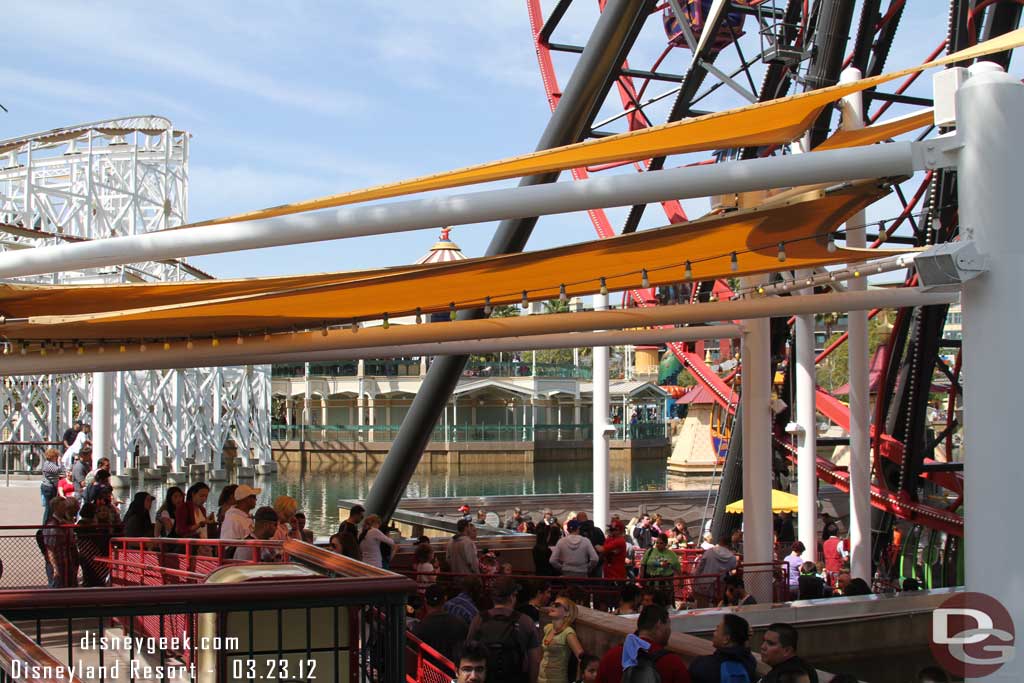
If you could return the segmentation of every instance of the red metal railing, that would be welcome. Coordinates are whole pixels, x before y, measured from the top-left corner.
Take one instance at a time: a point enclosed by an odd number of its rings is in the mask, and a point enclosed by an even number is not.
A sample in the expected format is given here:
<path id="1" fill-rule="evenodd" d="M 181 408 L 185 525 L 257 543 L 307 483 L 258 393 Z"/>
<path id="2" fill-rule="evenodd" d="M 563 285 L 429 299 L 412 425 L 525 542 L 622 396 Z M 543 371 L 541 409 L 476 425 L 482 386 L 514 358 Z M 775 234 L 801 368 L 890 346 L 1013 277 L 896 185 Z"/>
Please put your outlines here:
<path id="1" fill-rule="evenodd" d="M 407 683 L 449 683 L 457 677 L 457 672 L 455 664 L 407 630 L 406 635 L 405 657 L 406 679 Z"/>

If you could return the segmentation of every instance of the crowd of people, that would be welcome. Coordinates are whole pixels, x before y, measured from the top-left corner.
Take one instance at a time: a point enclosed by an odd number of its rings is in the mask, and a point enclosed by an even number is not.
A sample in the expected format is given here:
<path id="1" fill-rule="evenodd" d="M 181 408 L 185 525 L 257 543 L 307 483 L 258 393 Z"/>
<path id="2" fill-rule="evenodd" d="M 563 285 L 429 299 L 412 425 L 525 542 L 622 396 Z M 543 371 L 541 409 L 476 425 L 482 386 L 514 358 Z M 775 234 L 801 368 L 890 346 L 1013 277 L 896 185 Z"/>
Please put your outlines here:
<path id="1" fill-rule="evenodd" d="M 89 425 L 77 422 L 63 436 L 64 452 L 52 447 L 45 451 L 41 469 L 40 493 L 44 510 L 42 527 L 35 536 L 43 558 L 50 587 L 97 586 L 107 585 L 110 570 L 96 558 L 106 556 L 110 538 L 117 536 L 143 538 L 220 539 L 229 541 L 298 539 L 313 543 L 313 534 L 306 526 L 306 518 L 293 497 L 279 495 L 271 506 L 257 507 L 257 498 L 263 490 L 243 484 L 229 484 L 221 490 L 215 510 L 208 510 L 210 487 L 206 482 L 197 482 L 185 489 L 170 485 L 159 505 L 152 494 L 142 491 L 135 493 L 122 515 L 123 501 L 118 500 L 111 483 L 110 460 L 102 456 L 93 464 Z M 274 549 L 257 549 L 242 545 L 224 551 L 236 559 L 273 559 Z"/>
<path id="2" fill-rule="evenodd" d="M 736 614 L 725 614 L 712 635 L 713 654 L 694 658 L 689 664 L 667 649 L 672 631 L 667 607 L 655 603 L 642 606 L 635 619 L 635 630 L 619 644 L 601 653 L 586 653 L 574 627 L 579 609 L 570 598 L 560 595 L 552 599 L 543 591 L 532 596 L 523 607 L 516 595 L 518 587 L 511 577 L 502 577 L 491 585 L 488 606 L 470 616 L 457 609 L 451 610 L 438 586 L 428 589 L 426 607 L 411 632 L 454 662 L 459 683 L 566 683 L 572 681 L 604 683 L 659 681 L 666 683 L 819 683 L 816 669 L 798 656 L 798 632 L 790 624 L 772 623 L 763 633 L 759 655 L 769 671 L 760 677 L 750 643 L 753 633 L 747 620 Z M 547 615 L 542 629 L 536 607 L 543 607 Z M 831 679 L 840 683 L 857 680 L 842 676 Z M 635 596 L 624 595 L 624 600 L 635 600 Z"/>
<path id="3" fill-rule="evenodd" d="M 797 655 L 798 632 L 789 624 L 773 624 L 762 634 L 760 655 L 770 671 L 760 678 L 749 645 L 752 635 L 749 623 L 738 614 L 726 614 L 713 635 L 714 654 L 687 663 L 664 649 L 671 631 L 668 616 L 675 604 L 671 579 L 680 573 L 680 550 L 702 551 L 694 573 L 709 577 L 707 598 L 722 606 L 744 606 L 757 602 L 745 587 L 737 552 L 743 536 L 730 534 L 699 548 L 682 521 L 666 526 L 660 516 L 641 515 L 627 524 L 615 516 L 603 531 L 583 512 L 573 513 L 562 523 L 547 509 L 535 522 L 519 510 L 510 510 L 501 526 L 535 534 L 533 576 L 515 575 L 510 563 L 502 563 L 486 548 L 479 547 L 478 530 L 488 525 L 489 514 L 461 507 L 454 536 L 446 542 L 442 561 L 427 537 L 416 539 L 410 568 L 420 590 L 408 608 L 410 632 L 457 665 L 459 681 L 539 682 L 653 680 L 684 682 L 764 681 L 768 683 L 817 682 L 817 673 Z M 602 653 L 587 653 L 575 631 L 579 595 L 594 595 L 576 586 L 592 586 L 595 577 L 616 588 L 613 600 L 602 606 L 617 615 L 636 615 L 636 631 L 619 646 Z M 356 504 L 330 541 L 336 552 L 379 566 L 386 566 L 396 541 L 380 529 L 380 520 Z M 786 558 L 784 566 L 798 568 L 795 591 L 813 597 L 862 594 L 867 585 L 852 579 L 841 563 L 833 576 L 828 575 L 836 557 L 845 564 L 844 544 L 835 542 L 836 531 L 825 523 L 826 567 Z M 799 560 L 805 549 L 797 540 L 789 545 L 791 555 Z M 647 677 L 647 670 L 657 671 L 658 679 Z M 835 681 L 855 680 L 840 676 Z"/>
<path id="4" fill-rule="evenodd" d="M 626 522 L 614 515 L 603 530 L 583 512 L 571 513 L 562 522 L 546 509 L 536 521 L 519 509 L 508 510 L 500 526 L 534 535 L 533 575 L 525 580 L 496 554 L 478 546 L 477 529 L 495 525 L 489 514 L 462 506 L 453 537 L 445 543 L 442 561 L 428 537 L 415 539 L 411 568 L 420 591 L 410 602 L 408 622 L 410 632 L 456 664 L 458 681 L 537 683 L 644 681 L 731 683 L 817 683 L 817 672 L 797 655 L 798 633 L 784 622 L 770 625 L 761 636 L 760 659 L 771 670 L 760 678 L 750 646 L 752 628 L 740 614 L 726 613 L 712 635 L 714 653 L 685 662 L 665 649 L 670 636 L 669 611 L 675 607 L 674 579 L 684 572 L 682 557 L 694 557 L 693 590 L 706 605 L 743 606 L 757 602 L 745 587 L 741 564 L 742 533 L 695 539 L 682 519 L 668 525 L 660 515 L 643 514 Z M 65 450 L 47 449 L 42 467 L 43 526 L 37 535 L 51 587 L 94 586 L 107 584 L 109 569 L 90 559 L 100 557 L 112 536 L 272 541 L 293 538 L 314 542 L 296 500 L 279 495 L 270 506 L 257 507 L 261 489 L 244 484 L 225 485 L 213 510 L 208 483 L 197 482 L 185 489 L 169 486 L 160 504 L 147 492 L 135 493 L 123 514 L 110 482 L 110 460 L 100 457 L 94 467 L 88 425 L 77 424 L 64 435 Z M 793 599 L 868 594 L 872 591 L 863 580 L 851 578 L 847 565 L 849 550 L 834 524 L 825 519 L 820 547 L 823 563 L 804 561 L 805 545 L 791 537 L 792 517 L 785 515 L 776 520 L 776 537 L 790 552 L 780 559 Z M 581 587 L 598 578 L 615 590 L 596 605 L 618 615 L 635 615 L 636 631 L 608 651 L 587 653 L 575 629 Z M 397 549 L 395 532 L 382 528 L 382 519 L 355 504 L 330 540 L 332 550 L 376 567 L 388 568 Z M 244 544 L 226 549 L 225 556 L 239 560 L 272 561 L 279 550 L 273 545 Z"/>

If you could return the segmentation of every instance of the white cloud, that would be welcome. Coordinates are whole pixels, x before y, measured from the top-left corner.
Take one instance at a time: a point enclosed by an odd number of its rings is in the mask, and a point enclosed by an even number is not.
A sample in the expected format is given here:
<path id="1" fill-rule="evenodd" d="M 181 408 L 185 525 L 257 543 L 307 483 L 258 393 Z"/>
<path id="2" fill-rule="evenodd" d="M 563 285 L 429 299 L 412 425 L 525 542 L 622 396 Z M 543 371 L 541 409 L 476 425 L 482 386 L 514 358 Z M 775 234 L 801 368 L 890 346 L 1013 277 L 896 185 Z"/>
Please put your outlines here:
<path id="1" fill-rule="evenodd" d="M 211 5 L 200 16 L 205 25 L 195 25 L 197 20 L 179 7 L 161 13 L 156 6 L 63 5 L 58 12 L 50 5 L 35 3 L 15 3 L 5 9 L 5 18 L 13 25 L 21 26 L 27 34 L 46 34 L 46 40 L 62 45 L 67 54 L 88 50 L 90 65 L 97 67 L 114 66 L 123 71 L 143 71 L 151 69 L 230 91 L 239 92 L 281 105 L 303 109 L 317 114 L 340 115 L 363 109 L 368 105 L 368 97 L 357 92 L 310 84 L 304 71 L 297 69 L 286 77 L 269 75 L 277 66 L 274 57 L 276 42 L 269 39 L 269 26 L 243 22 L 238 15 L 242 10 L 239 5 L 223 6 L 224 11 L 218 12 Z M 148 74 L 155 87 L 164 87 L 160 75 Z M 236 34 L 232 29 L 236 26 L 247 26 L 248 30 Z M 73 64 L 68 67 L 86 68 L 81 64 Z"/>

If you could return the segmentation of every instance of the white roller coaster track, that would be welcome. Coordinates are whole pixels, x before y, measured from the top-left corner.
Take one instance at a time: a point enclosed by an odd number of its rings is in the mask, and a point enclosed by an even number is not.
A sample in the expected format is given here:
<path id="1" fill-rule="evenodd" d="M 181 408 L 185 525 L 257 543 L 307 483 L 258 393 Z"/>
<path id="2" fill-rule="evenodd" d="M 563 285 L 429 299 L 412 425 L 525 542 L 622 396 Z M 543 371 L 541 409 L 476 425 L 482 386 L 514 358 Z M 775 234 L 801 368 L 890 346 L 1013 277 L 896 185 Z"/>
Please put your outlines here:
<path id="1" fill-rule="evenodd" d="M 0 252 L 143 233 L 187 223 L 189 133 L 175 129 L 166 117 L 148 115 L 117 118 L 66 127 L 0 141 Z M 134 453 L 148 457 L 151 465 L 167 465 L 173 472 L 183 472 L 190 461 L 222 470 L 221 453 L 226 440 L 233 439 L 244 466 L 254 459 L 269 464 L 270 390 L 269 366 L 118 372 L 114 385 L 114 424 L 111 447 L 119 468 L 135 465 Z M 0 440 L 23 442 L 58 441 L 66 426 L 76 417 L 91 418 L 92 375 L 74 374 L 11 377 L 0 386 Z M 61 284 L 191 280 L 211 277 L 181 259 L 48 274 L 21 281 Z M 10 464 L 16 468 L 27 463 L 27 448 L 16 448 L 18 459 Z"/>

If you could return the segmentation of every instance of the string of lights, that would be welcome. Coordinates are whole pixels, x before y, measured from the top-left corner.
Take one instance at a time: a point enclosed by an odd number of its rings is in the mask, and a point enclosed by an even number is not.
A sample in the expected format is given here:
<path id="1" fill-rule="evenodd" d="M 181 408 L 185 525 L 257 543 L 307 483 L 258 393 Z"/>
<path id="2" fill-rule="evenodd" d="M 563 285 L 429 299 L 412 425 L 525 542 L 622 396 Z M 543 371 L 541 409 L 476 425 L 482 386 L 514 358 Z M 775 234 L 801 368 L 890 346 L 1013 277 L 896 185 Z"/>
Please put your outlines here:
<path id="1" fill-rule="evenodd" d="M 917 213 L 867 221 L 862 224 L 818 232 L 784 241 L 762 244 L 688 260 L 675 264 L 613 273 L 602 275 L 596 283 L 601 294 L 608 294 L 607 280 L 639 275 L 641 289 L 650 289 L 650 274 L 683 267 L 683 282 L 693 282 L 693 265 L 728 259 L 732 273 L 740 270 L 742 255 L 776 248 L 778 262 L 783 263 L 787 260 L 786 246 L 805 241 L 827 238 L 827 250 L 832 253 L 837 249 L 836 241 L 851 231 L 878 226 L 880 242 L 885 242 L 886 224 L 912 216 L 923 217 L 946 207 L 930 207 Z M 915 257 L 911 253 L 879 261 L 867 262 L 806 278 L 785 278 L 775 283 L 734 290 L 732 300 L 746 296 L 784 293 L 853 278 L 905 268 L 911 265 Z M 105 353 L 107 344 L 116 344 L 119 352 L 125 352 L 129 343 L 137 343 L 140 351 L 147 351 L 149 344 L 160 344 L 164 351 L 172 349 L 171 341 L 184 341 L 190 351 L 201 338 L 183 337 L 167 337 L 156 339 L 116 339 L 87 342 L 76 340 L 61 342 L 27 340 L 3 342 L 3 354 L 19 353 L 24 356 L 35 349 L 43 357 L 52 352 L 63 355 L 68 348 L 81 355 L 91 348 L 98 353 Z M 349 327 L 353 333 L 359 332 L 360 320 L 343 319 L 334 321 L 324 320 L 319 328 L 281 330 L 264 329 L 249 331 L 239 330 L 235 339 L 237 346 L 260 335 L 268 343 L 274 334 L 312 333 L 317 329 L 325 337 L 331 328 Z M 449 319 L 455 320 L 459 310 L 483 307 L 486 316 L 493 312 L 492 299 L 505 300 L 514 299 L 517 293 L 509 291 L 486 295 L 482 301 L 476 298 L 448 302 Z M 564 282 L 534 290 L 538 292 L 558 291 L 557 300 L 566 304 L 569 298 L 567 288 L 593 284 L 593 279 Z M 379 318 L 382 329 L 389 329 L 393 316 L 414 315 L 416 324 L 422 324 L 424 313 L 438 313 L 417 307 L 414 311 L 398 313 L 382 312 Z M 529 290 L 521 290 L 522 307 L 528 307 L 531 299 Z M 206 337 L 212 347 L 218 347 L 221 341 L 216 334 Z M 718 300 L 712 292 L 710 301 Z M 20 319 L 8 319 L 9 322 L 20 322 Z"/>

